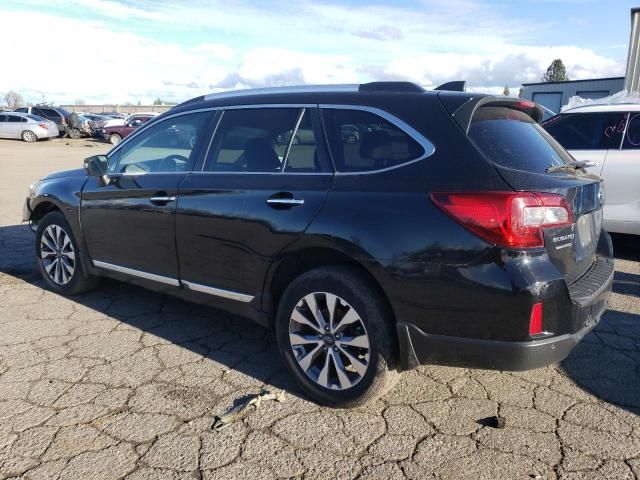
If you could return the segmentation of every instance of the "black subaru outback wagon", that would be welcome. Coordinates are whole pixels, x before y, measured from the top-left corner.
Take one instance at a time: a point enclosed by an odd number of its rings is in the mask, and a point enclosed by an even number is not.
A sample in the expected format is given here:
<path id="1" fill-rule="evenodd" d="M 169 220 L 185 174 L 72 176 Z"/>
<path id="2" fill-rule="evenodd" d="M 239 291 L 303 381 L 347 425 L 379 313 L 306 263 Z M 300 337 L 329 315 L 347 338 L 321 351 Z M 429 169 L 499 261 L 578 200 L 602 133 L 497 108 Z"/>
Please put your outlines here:
<path id="1" fill-rule="evenodd" d="M 604 192 L 600 178 L 587 173 L 538 124 L 543 111 L 529 101 L 459 92 L 429 91 L 410 83 L 378 82 L 356 86 L 265 89 L 201 96 L 178 106 L 151 121 L 105 155 L 86 159 L 85 168 L 50 175 L 31 187 L 24 214 L 36 233 L 35 248 L 42 275 L 52 290 L 72 296 L 95 286 L 98 276 L 112 277 L 251 317 L 261 324 L 274 328 L 285 364 L 304 390 L 319 403 L 352 407 L 386 391 L 399 372 L 424 363 L 509 370 L 531 369 L 562 360 L 599 320 L 606 306 L 614 274 L 610 236 L 601 229 Z"/>

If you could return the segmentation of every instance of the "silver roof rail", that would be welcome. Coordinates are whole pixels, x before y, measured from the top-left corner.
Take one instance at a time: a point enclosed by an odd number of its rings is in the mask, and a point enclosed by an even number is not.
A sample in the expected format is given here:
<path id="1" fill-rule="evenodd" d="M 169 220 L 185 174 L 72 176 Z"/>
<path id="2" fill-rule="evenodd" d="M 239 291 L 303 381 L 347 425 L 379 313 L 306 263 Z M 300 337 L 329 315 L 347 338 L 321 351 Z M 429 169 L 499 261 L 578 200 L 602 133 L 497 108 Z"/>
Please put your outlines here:
<path id="1" fill-rule="evenodd" d="M 246 89 L 236 90 L 209 94 L 204 96 L 204 101 L 255 95 L 285 93 L 321 93 L 358 92 L 359 84 L 330 84 L 328 85 L 309 85 L 295 86 L 273 87 Z"/>

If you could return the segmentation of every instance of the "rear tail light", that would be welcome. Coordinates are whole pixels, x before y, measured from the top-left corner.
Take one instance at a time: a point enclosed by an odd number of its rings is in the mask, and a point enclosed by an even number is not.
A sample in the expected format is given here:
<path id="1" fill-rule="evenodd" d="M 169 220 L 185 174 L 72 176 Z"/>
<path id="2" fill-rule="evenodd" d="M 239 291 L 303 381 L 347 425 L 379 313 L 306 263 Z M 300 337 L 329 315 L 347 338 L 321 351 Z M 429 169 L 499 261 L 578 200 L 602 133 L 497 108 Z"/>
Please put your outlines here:
<path id="1" fill-rule="evenodd" d="M 39 124 L 38 125 L 38 126 L 44 129 L 48 129 L 48 127 L 45 123 L 41 123 Z"/>
<path id="2" fill-rule="evenodd" d="M 503 247 L 522 248 L 544 247 L 543 229 L 547 227 L 572 224 L 572 214 L 566 199 L 562 196 L 554 194 L 530 192 L 494 192 L 472 193 L 439 193 L 431 193 L 431 200 L 446 213 L 475 234 L 489 242 Z"/>
<path id="3" fill-rule="evenodd" d="M 543 333 L 542 326 L 542 303 L 535 303 L 532 307 L 530 317 L 529 332 L 530 336 L 538 335 Z"/>

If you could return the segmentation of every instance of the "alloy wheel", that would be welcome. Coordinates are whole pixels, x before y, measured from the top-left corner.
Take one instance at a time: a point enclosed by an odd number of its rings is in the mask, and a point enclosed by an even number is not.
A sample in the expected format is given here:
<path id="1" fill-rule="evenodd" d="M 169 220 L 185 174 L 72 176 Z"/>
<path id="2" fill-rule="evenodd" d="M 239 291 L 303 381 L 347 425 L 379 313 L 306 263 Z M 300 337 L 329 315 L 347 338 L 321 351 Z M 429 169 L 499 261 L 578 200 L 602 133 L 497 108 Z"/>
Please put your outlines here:
<path id="1" fill-rule="evenodd" d="M 29 131 L 25 131 L 23 134 L 23 139 L 27 142 L 35 142 L 37 139 L 36 135 L 33 132 Z"/>
<path id="2" fill-rule="evenodd" d="M 40 243 L 40 254 L 44 269 L 51 280 L 59 285 L 66 285 L 72 278 L 74 274 L 76 265 L 75 254 L 73 246 L 70 237 L 64 229 L 58 225 L 53 224 L 46 227 L 41 236 Z"/>
<path id="3" fill-rule="evenodd" d="M 294 308 L 289 323 L 289 340 L 296 362 L 309 378 L 322 387 L 334 390 L 343 390 L 353 387 L 362 380 L 369 367 L 371 350 L 370 341 L 365 325 L 357 311 L 347 302 L 339 296 L 324 292 L 313 292 L 303 297 Z"/>

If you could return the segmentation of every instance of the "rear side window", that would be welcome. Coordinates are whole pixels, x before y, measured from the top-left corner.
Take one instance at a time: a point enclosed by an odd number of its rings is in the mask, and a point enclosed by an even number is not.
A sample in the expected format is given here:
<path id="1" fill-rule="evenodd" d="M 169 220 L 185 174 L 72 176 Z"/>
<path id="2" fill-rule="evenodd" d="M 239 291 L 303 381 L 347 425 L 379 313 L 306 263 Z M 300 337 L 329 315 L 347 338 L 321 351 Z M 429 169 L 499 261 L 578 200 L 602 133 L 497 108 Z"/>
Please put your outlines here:
<path id="1" fill-rule="evenodd" d="M 33 120 L 38 121 L 44 121 L 45 119 L 37 115 L 29 114 L 28 113 L 27 117 Z"/>
<path id="2" fill-rule="evenodd" d="M 492 107 L 488 106 L 479 108 L 475 114 L 469 130 L 469 136 L 476 146 L 489 160 L 498 165 L 513 169 L 539 173 L 544 173 L 548 167 L 558 165 L 572 161 L 572 157 L 541 127 L 530 117 L 523 112 L 505 107 Z"/>
<path id="3" fill-rule="evenodd" d="M 627 117 L 621 112 L 599 112 L 597 113 L 565 114 L 556 117 L 545 123 L 544 128 L 564 147 L 569 150 L 597 150 L 619 148 Z"/>
<path id="4" fill-rule="evenodd" d="M 9 115 L 8 118 L 8 122 L 13 123 L 20 123 L 23 121 L 27 121 L 23 117 L 15 115 Z"/>
<path id="5" fill-rule="evenodd" d="M 332 155 L 337 171 L 342 172 L 365 172 L 398 166 L 419 158 L 424 155 L 425 151 L 421 145 L 409 135 L 393 124 L 378 115 L 366 111 L 351 109 L 323 109 L 322 114 Z"/>

